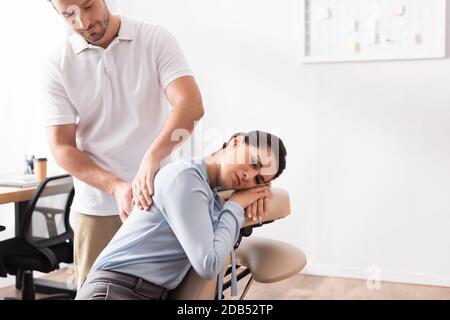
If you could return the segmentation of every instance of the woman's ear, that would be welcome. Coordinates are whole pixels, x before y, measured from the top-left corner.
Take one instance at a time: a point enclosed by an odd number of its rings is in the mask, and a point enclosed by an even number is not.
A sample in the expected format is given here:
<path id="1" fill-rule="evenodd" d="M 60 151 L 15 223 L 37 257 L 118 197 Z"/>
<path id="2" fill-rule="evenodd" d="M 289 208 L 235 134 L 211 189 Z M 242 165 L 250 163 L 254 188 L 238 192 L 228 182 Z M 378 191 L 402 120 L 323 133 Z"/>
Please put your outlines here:
<path id="1" fill-rule="evenodd" d="M 238 146 L 243 142 L 244 138 L 244 136 L 236 136 L 238 137 L 234 137 L 232 143 L 233 143 L 233 147 L 237 147 Z"/>

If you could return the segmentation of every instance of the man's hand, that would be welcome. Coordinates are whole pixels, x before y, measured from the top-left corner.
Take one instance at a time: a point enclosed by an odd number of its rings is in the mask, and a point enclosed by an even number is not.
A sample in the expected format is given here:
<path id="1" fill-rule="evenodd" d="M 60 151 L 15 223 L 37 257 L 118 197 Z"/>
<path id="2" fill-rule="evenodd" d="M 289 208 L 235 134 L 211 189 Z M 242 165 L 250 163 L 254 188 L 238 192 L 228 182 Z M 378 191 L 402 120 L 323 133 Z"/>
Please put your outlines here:
<path id="1" fill-rule="evenodd" d="M 160 168 L 160 159 L 153 157 L 144 157 L 141 163 L 138 173 L 134 179 L 132 183 L 132 190 L 133 200 L 140 210 L 149 210 L 153 202 L 152 198 L 154 190 L 154 178 L 156 174 Z"/>
<path id="2" fill-rule="evenodd" d="M 124 222 L 128 217 L 132 211 L 133 207 L 132 198 L 132 189 L 130 184 L 122 181 L 116 184 L 113 191 L 113 196 L 115 197 L 117 205 L 119 212 L 120 219 Z"/>

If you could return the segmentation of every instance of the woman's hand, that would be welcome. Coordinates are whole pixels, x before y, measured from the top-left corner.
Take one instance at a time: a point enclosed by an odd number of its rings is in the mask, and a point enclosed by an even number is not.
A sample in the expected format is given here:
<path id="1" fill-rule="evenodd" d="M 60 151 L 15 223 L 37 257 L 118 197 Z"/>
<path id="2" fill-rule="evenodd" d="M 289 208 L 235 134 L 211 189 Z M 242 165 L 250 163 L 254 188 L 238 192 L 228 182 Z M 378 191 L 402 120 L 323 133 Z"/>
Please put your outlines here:
<path id="1" fill-rule="evenodd" d="M 244 209 L 248 207 L 259 200 L 272 195 L 272 192 L 269 191 L 270 186 L 261 186 L 250 189 L 235 191 L 231 196 L 229 200 L 235 201 L 236 202 Z"/>
<path id="2" fill-rule="evenodd" d="M 247 219 L 250 221 L 257 221 L 257 220 L 261 221 L 263 217 L 263 216 L 267 215 L 267 213 L 268 203 L 270 198 L 268 197 L 263 197 L 252 203 L 252 204 L 245 208 L 246 216 L 247 214 Z M 265 184 L 269 189 L 270 190 L 271 185 L 270 181 L 269 183 Z"/>
<path id="3" fill-rule="evenodd" d="M 261 220 L 267 213 L 268 202 L 270 198 L 271 197 L 264 197 L 259 199 L 246 208 L 245 209 L 246 214 L 249 221 L 254 221 Z"/>

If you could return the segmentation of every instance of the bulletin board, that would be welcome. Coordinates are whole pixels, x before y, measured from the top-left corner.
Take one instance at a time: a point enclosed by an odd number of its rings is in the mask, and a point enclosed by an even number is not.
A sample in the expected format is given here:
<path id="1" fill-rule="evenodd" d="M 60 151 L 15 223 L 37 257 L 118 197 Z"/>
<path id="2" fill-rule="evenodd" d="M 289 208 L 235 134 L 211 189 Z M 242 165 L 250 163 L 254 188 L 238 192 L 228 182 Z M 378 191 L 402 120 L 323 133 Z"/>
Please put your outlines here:
<path id="1" fill-rule="evenodd" d="M 446 0 L 303 0 L 305 17 L 304 32 L 304 55 L 303 59 L 304 63 L 354 61 L 398 60 L 415 59 L 444 58 L 446 53 Z"/>

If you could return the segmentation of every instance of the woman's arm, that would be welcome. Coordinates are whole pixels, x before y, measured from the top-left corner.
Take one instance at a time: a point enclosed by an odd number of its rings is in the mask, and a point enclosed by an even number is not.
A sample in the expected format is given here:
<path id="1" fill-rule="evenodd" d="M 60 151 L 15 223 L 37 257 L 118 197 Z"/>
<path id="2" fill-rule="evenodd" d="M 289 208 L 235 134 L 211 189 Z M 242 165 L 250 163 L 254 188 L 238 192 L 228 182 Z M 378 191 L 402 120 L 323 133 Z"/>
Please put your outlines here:
<path id="1" fill-rule="evenodd" d="M 244 210 L 239 204 L 233 201 L 227 201 L 222 209 L 217 228 L 213 230 L 209 209 L 209 203 L 207 190 L 208 186 L 197 173 L 187 169 L 180 174 L 168 185 L 166 190 L 160 190 L 159 195 L 164 198 L 160 203 L 161 209 L 196 272 L 203 278 L 210 279 L 219 273 L 238 238 L 240 229 L 244 221 Z"/>

